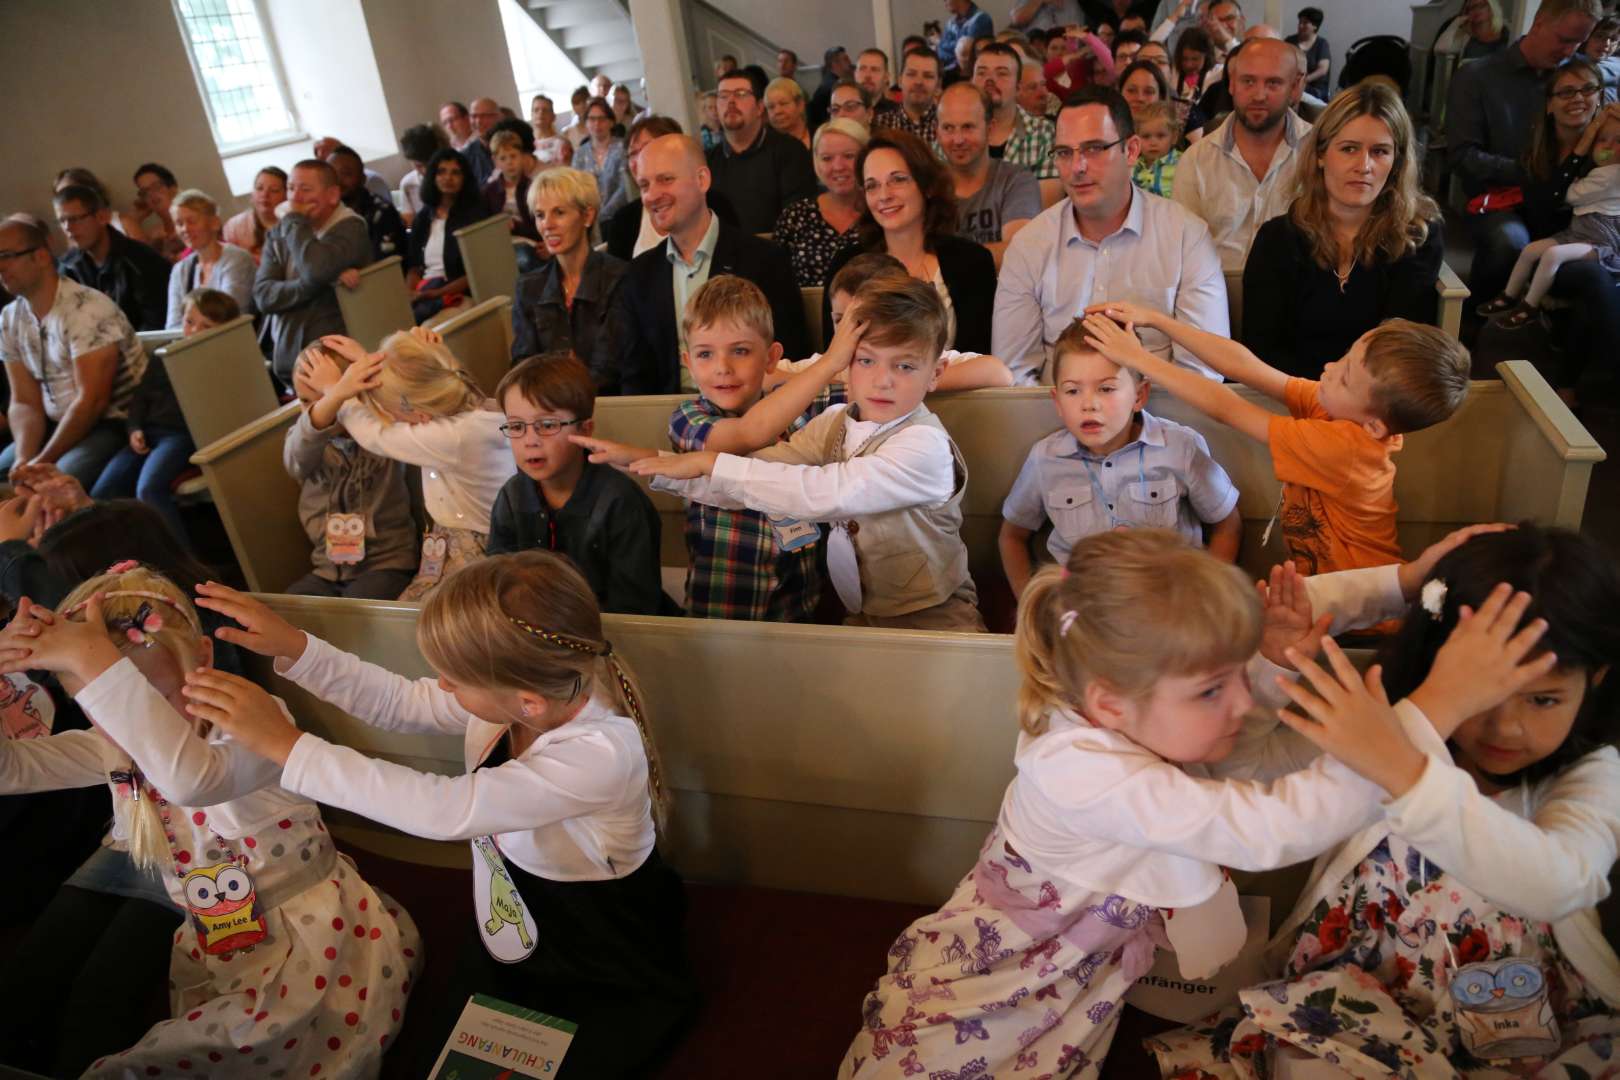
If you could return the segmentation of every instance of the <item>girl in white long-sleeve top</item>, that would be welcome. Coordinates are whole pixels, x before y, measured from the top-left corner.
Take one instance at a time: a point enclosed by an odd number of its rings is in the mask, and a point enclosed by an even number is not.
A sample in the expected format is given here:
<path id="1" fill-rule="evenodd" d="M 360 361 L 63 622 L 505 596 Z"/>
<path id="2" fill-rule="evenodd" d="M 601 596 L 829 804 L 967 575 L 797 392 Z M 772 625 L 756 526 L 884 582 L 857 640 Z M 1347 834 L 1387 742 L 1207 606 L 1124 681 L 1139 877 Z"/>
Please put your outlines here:
<path id="1" fill-rule="evenodd" d="M 342 372 L 322 348 L 307 348 L 299 358 L 294 377 L 322 395 L 309 409 L 310 426 L 320 431 L 340 421 L 349 436 L 366 451 L 421 468 L 424 502 L 433 524 L 423 541 L 419 573 L 398 599 L 418 602 L 455 570 L 483 556 L 495 497 L 515 470 L 510 447 L 501 430 L 505 416 L 432 331 L 418 327 L 386 337 L 378 352 L 369 354 L 353 339 L 328 335 L 320 344 L 351 362 Z"/>
<path id="2" fill-rule="evenodd" d="M 232 677 L 203 674 L 186 691 L 207 717 L 280 766 L 281 783 L 289 789 L 423 837 L 472 842 L 476 944 L 462 951 L 462 984 L 573 1022 L 580 1027 L 563 1063 L 564 1077 L 641 1076 L 686 1019 L 695 998 L 682 947 L 684 896 L 680 880 L 655 851 L 664 795 L 660 768 L 632 676 L 603 637 L 600 615 L 588 585 L 567 560 L 548 552 L 532 551 L 483 559 L 448 578 L 431 594 L 418 622 L 417 643 L 438 678 L 411 680 L 376 667 L 290 626 L 259 603 L 218 585 L 203 586 L 201 605 L 234 618 L 247 629 L 220 631 L 230 640 L 275 659 L 278 672 L 354 716 L 386 730 L 461 735 L 468 773 L 458 777 L 426 774 L 277 726 L 263 711 L 239 707 Z"/>
<path id="3" fill-rule="evenodd" d="M 939 912 L 915 922 L 891 947 L 887 972 L 863 1004 L 863 1025 L 843 1061 L 843 1077 L 1097 1075 L 1118 1022 L 1121 997 L 1152 965 L 1156 947 L 1172 946 L 1185 977 L 1205 977 L 1238 953 L 1246 932 L 1226 867 L 1261 871 L 1309 858 L 1375 820 L 1384 790 L 1328 758 L 1269 783 L 1194 775 L 1212 762 L 1231 768 L 1252 703 L 1244 668 L 1262 641 L 1262 608 L 1241 572 L 1165 530 L 1141 529 L 1096 533 L 1075 545 L 1066 568 L 1050 567 L 1034 577 L 1020 601 L 1016 646 L 1021 672 L 1016 773 L 978 863 Z M 1265 745 L 1245 747 L 1261 774 L 1291 767 L 1291 761 L 1262 762 Z"/>
<path id="4" fill-rule="evenodd" d="M 221 732 L 180 712 L 184 673 L 207 669 L 213 651 L 188 600 L 169 580 L 130 562 L 85 582 L 66 599 L 58 615 L 22 602 L 18 616 L 0 636 L 0 670 L 41 669 L 56 672 L 95 727 L 33 740 L 0 742 L 0 792 L 109 784 L 113 791 L 116 839 L 127 846 L 134 863 L 161 876 L 171 899 L 189 915 L 174 939 L 170 975 L 172 1018 L 156 1025 L 136 1046 L 96 1061 L 84 1075 L 103 1078 L 160 1075 L 373 1077 L 398 1027 L 419 959 L 420 939 L 408 914 L 364 881 L 351 863 L 337 853 L 314 803 L 276 785 L 277 768 Z M 296 732 L 282 703 L 242 680 L 273 724 Z M 138 1004 L 144 987 L 134 986 L 130 1001 Z"/>
<path id="5" fill-rule="evenodd" d="M 1606 896 L 1620 841 L 1620 757 L 1615 750 L 1617 694 L 1612 668 L 1620 658 L 1620 577 L 1606 551 L 1573 532 L 1527 526 L 1473 539 L 1435 565 L 1400 631 L 1385 648 L 1383 682 L 1390 697 L 1407 697 L 1392 710 L 1343 671 L 1337 683 L 1305 663 L 1319 694 L 1294 694 L 1320 723 L 1295 726 L 1365 774 L 1392 773 L 1384 818 L 1324 857 L 1272 945 L 1271 960 L 1284 979 L 1249 991 L 1220 1021 L 1174 1032 L 1152 1043 L 1166 1075 L 1285 1076 L 1291 1059 L 1315 1058 L 1353 1076 L 1439 1077 L 1529 1075 L 1552 1078 L 1609 1075 L 1620 1067 L 1620 960 L 1603 936 L 1594 906 Z M 1545 636 L 1522 666 L 1538 675 L 1508 695 L 1491 685 L 1500 666 L 1478 662 L 1480 639 L 1533 640 L 1544 623 Z M 1450 742 L 1419 749 L 1400 732 L 1413 713 L 1424 715 Z M 1517 604 L 1503 604 L 1510 586 L 1529 591 Z"/>

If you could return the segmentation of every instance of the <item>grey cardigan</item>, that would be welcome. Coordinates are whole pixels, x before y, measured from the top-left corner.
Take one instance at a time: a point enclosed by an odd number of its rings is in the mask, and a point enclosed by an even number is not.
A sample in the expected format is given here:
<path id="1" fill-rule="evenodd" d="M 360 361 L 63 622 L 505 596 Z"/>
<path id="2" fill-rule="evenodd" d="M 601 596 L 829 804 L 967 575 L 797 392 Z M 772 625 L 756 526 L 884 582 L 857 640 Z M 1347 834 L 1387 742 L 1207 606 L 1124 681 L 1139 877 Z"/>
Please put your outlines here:
<path id="1" fill-rule="evenodd" d="M 292 369 L 301 350 L 324 335 L 345 333 L 345 325 L 335 292 L 337 279 L 344 269 L 363 267 L 372 261 L 371 243 L 366 221 L 341 204 L 319 236 L 305 216 L 291 212 L 267 233 L 251 296 L 257 310 L 269 316 L 269 331 L 273 345 L 273 369 L 278 379 L 290 385 Z"/>
<path id="2" fill-rule="evenodd" d="M 311 563 L 316 576 L 335 583 L 345 582 L 365 572 L 377 570 L 414 570 L 418 565 L 415 522 L 412 516 L 404 464 L 369 453 L 348 437 L 338 423 L 317 431 L 304 411 L 288 430 L 284 443 L 283 463 L 289 475 L 301 484 L 297 511 L 312 546 Z M 333 564 L 326 554 L 326 520 L 330 513 L 355 513 L 365 518 L 365 558 L 360 564 Z"/>
<path id="3" fill-rule="evenodd" d="M 251 254 L 244 249 L 228 243 L 222 243 L 220 256 L 215 265 L 212 278 L 206 287 L 226 293 L 236 301 L 243 314 L 250 314 L 254 311 L 252 294 L 257 268 Z M 198 256 L 194 251 L 174 265 L 169 277 L 166 323 L 167 329 L 178 329 L 182 327 L 184 298 L 196 285 L 192 284 L 197 268 Z"/>

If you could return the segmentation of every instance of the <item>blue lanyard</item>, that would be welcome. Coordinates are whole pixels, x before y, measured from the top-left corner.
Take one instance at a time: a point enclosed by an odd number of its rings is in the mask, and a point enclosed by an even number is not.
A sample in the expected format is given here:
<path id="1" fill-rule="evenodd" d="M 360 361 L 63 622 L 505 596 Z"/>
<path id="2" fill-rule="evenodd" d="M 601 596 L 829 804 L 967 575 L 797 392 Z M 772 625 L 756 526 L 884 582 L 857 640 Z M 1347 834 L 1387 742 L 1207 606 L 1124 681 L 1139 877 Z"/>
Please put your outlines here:
<path id="1" fill-rule="evenodd" d="M 1087 455 L 1082 447 L 1080 460 L 1086 467 L 1095 498 L 1101 503 L 1108 516 L 1111 529 L 1130 525 L 1131 523 L 1123 521 L 1117 516 L 1103 489 L 1093 461 Z M 1138 452 L 1139 479 L 1145 486 L 1145 444 L 1138 441 Z"/>

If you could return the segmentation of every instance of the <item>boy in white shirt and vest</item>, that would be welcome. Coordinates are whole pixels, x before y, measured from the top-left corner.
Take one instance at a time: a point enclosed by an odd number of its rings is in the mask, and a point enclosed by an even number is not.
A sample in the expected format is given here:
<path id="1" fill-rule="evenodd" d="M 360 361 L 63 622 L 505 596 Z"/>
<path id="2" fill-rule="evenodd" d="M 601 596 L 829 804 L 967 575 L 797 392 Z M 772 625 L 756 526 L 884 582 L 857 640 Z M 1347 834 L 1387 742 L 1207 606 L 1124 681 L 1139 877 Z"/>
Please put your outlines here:
<path id="1" fill-rule="evenodd" d="M 629 466 L 633 472 L 657 477 L 653 486 L 695 501 L 829 524 L 828 569 L 851 624 L 933 630 L 985 631 L 960 532 L 967 471 L 959 450 L 923 400 L 939 379 L 947 316 L 932 285 L 910 278 L 903 281 L 885 280 L 858 294 L 858 321 L 863 325 L 848 374 L 848 405 L 834 405 L 785 441 L 745 457 L 705 452 L 642 458 Z"/>

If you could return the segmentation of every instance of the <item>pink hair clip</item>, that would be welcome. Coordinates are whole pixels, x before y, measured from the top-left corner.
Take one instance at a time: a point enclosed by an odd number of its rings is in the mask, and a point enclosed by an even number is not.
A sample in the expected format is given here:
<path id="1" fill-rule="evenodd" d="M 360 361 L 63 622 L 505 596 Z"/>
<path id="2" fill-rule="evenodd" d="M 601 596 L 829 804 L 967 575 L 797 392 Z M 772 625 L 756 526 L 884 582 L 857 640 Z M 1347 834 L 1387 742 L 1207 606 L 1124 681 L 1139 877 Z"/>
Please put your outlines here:
<path id="1" fill-rule="evenodd" d="M 108 567 L 105 573 L 110 574 L 122 574 L 138 568 L 139 564 L 136 560 L 130 559 L 126 559 L 116 562 Z"/>
<path id="2" fill-rule="evenodd" d="M 1059 622 L 1060 637 L 1065 637 L 1072 627 L 1075 622 L 1078 618 L 1078 611 L 1070 609 L 1063 612 Z"/>
<path id="3" fill-rule="evenodd" d="M 114 620 L 110 625 L 114 628 L 122 630 L 128 640 L 143 647 L 150 647 L 156 640 L 151 636 L 163 630 L 164 623 L 161 614 L 153 610 L 151 602 L 143 602 L 132 617 Z"/>

